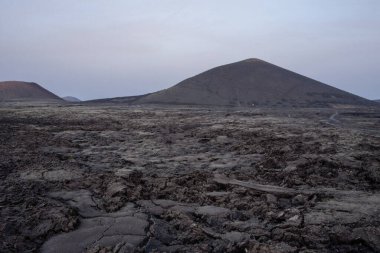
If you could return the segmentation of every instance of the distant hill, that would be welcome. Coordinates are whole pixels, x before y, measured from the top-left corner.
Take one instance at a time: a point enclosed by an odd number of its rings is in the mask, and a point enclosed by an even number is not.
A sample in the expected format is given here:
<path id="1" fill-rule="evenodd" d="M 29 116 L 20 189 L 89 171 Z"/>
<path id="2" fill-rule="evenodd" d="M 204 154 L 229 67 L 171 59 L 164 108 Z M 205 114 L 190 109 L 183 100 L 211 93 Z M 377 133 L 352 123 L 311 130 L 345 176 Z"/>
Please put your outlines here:
<path id="1" fill-rule="evenodd" d="M 368 105 L 373 104 L 373 102 L 352 94 L 282 68 L 259 59 L 250 59 L 217 67 L 185 80 L 170 88 L 146 95 L 132 102 L 136 103 L 177 104 L 204 105 L 239 106 L 250 106 L 254 105 L 265 106 L 328 106 L 334 104 L 363 105 Z"/>
<path id="2" fill-rule="evenodd" d="M 69 96 L 64 96 L 66 97 L 62 97 L 62 99 L 68 102 L 81 102 L 81 100 L 75 97 Z"/>
<path id="3" fill-rule="evenodd" d="M 52 101 L 62 101 L 62 99 L 56 95 L 37 84 L 32 82 L 10 81 L 6 81 L 4 82 L 0 82 L 0 101 L 25 101 L 23 100 L 32 101 L 43 101 L 47 100 Z"/>
<path id="4" fill-rule="evenodd" d="M 380 99 L 376 100 L 373 101 L 378 102 L 380 103 Z"/>
<path id="5" fill-rule="evenodd" d="M 89 104 L 96 103 L 116 103 L 129 104 L 138 103 L 138 102 L 141 98 L 146 96 L 150 94 L 147 94 L 145 95 L 132 96 L 120 97 L 109 98 L 90 100 L 84 101 L 84 103 L 91 103 Z"/>

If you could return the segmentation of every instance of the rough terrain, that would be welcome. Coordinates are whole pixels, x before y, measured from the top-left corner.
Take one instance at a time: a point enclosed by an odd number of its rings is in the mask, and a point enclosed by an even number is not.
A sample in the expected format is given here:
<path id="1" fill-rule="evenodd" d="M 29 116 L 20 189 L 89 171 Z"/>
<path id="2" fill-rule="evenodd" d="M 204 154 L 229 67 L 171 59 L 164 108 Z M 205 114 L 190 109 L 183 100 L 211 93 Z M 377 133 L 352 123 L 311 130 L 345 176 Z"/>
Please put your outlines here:
<path id="1" fill-rule="evenodd" d="M 227 108 L 100 106 L 37 105 L 8 104 L 0 106 L 0 252 L 248 252 L 380 252 L 380 110 L 352 108 L 340 109 L 256 109 L 234 110 Z"/>

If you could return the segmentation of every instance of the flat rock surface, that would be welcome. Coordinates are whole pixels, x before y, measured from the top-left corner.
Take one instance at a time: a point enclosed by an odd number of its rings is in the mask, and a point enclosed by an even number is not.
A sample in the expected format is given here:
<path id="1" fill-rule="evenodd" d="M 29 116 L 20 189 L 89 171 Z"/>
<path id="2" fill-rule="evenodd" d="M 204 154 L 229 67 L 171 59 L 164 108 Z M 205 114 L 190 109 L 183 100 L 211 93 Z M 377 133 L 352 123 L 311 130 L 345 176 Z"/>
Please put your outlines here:
<path id="1" fill-rule="evenodd" d="M 133 204 L 127 205 L 118 212 L 108 213 L 96 209 L 97 207 L 91 193 L 85 190 L 64 192 L 57 192 L 50 194 L 53 197 L 63 200 L 70 205 L 78 210 L 82 217 L 80 226 L 74 231 L 57 235 L 52 237 L 42 245 L 41 253 L 66 252 L 83 252 L 91 249 L 95 247 L 112 247 L 116 245 L 127 245 L 136 248 L 147 236 L 147 229 L 149 224 L 145 215 L 139 215 L 139 212 L 135 209 Z"/>
<path id="2" fill-rule="evenodd" d="M 214 206 L 204 206 L 197 208 L 196 213 L 200 215 L 209 216 L 227 216 L 230 212 L 230 210 L 226 208 Z"/>
<path id="3" fill-rule="evenodd" d="M 277 252 L 380 252 L 380 113 L 379 109 L 346 107 L 330 109 L 242 109 L 207 107 L 169 107 L 147 106 L 139 107 L 116 105 L 101 106 L 67 105 L 27 105 L 10 103 L 0 108 L 0 252 L 7 252 Z"/>

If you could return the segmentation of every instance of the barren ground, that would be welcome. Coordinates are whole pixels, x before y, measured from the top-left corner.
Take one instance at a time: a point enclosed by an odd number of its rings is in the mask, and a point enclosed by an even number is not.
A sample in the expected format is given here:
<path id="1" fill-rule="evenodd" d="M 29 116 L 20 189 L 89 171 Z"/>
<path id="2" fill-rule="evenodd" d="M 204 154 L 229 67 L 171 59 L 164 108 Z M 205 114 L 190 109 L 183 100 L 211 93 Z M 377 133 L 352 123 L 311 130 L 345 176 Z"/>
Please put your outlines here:
<path id="1" fill-rule="evenodd" d="M 289 110 L 255 109 L 237 111 L 224 108 L 89 106 L 29 105 L 16 104 L 0 106 L 0 252 L 242 252 L 380 252 L 380 111 L 357 109 L 293 109 Z"/>

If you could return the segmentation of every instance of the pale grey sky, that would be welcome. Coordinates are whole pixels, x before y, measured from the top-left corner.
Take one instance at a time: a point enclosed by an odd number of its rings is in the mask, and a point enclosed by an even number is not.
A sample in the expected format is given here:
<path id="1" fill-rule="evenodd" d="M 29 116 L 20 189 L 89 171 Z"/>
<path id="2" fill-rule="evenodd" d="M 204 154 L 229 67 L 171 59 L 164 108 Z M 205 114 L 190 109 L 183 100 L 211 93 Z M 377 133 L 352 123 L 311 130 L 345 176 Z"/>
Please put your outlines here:
<path id="1" fill-rule="evenodd" d="M 186 78 L 213 67 L 249 58 L 259 58 L 315 79 L 370 99 L 380 98 L 380 0 L 374 0 L 206 0 L 53 0 L 0 0 L 0 80 L 35 81 L 60 96 L 71 95 L 83 99 L 136 95 L 167 88 Z"/>

